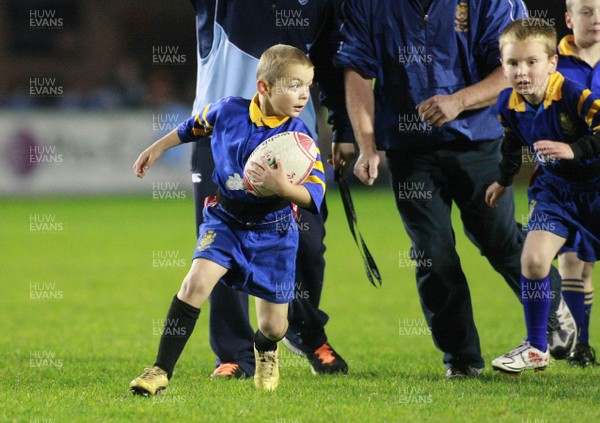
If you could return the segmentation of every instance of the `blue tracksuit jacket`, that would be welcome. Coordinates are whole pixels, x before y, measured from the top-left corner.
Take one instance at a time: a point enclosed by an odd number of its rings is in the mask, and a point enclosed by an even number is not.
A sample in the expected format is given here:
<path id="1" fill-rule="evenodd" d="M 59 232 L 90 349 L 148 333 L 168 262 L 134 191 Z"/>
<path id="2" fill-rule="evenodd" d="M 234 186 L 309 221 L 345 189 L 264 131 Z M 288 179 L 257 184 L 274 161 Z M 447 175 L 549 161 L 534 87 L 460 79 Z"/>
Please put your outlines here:
<path id="1" fill-rule="evenodd" d="M 339 66 L 353 69 L 370 78 L 375 78 L 375 124 L 377 148 L 385 150 L 425 148 L 458 139 L 481 141 L 498 138 L 503 133 L 492 107 L 461 113 L 457 119 L 438 128 L 420 122 L 415 109 L 416 104 L 437 94 L 450 94 L 481 81 L 500 64 L 498 37 L 505 26 L 515 19 L 526 17 L 526 9 L 521 0 L 439 0 L 431 2 L 426 15 L 419 0 L 347 0 L 342 7 L 342 43 L 334 62 Z"/>

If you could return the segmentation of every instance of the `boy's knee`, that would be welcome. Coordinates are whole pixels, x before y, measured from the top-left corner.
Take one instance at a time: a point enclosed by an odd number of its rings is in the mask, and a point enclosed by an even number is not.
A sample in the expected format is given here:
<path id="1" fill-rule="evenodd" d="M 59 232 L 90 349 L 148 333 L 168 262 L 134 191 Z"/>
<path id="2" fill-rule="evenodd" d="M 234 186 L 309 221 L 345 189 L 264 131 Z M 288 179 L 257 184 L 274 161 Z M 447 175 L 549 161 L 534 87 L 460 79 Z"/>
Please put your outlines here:
<path id="1" fill-rule="evenodd" d="M 282 339 L 285 335 L 287 331 L 288 325 L 287 319 L 278 320 L 274 319 L 262 319 L 259 322 L 259 328 L 263 335 L 269 339 L 275 341 Z"/>
<path id="2" fill-rule="evenodd" d="M 588 262 L 584 263 L 582 274 L 582 278 L 586 284 L 587 285 L 586 288 L 591 288 L 591 279 L 593 272 L 593 263 L 586 263 Z"/>
<path id="3" fill-rule="evenodd" d="M 198 271 L 191 269 L 185 277 L 181 287 L 181 291 L 185 297 L 202 296 L 208 296 L 212 288 L 212 284 L 210 284 L 205 275 Z"/>
<path id="4" fill-rule="evenodd" d="M 534 250 L 530 251 L 523 251 L 521 259 L 521 264 L 522 272 L 524 276 L 530 279 L 539 279 L 543 278 L 548 275 L 550 266 L 551 265 L 544 256 L 537 251 Z"/>

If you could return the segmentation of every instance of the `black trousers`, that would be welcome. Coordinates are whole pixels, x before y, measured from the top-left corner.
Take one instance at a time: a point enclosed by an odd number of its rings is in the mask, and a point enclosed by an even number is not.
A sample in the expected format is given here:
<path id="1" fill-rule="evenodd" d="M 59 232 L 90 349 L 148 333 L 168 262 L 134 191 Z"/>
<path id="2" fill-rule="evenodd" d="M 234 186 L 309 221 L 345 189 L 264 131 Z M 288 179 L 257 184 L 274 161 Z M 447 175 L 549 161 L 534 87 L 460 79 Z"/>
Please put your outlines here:
<path id="1" fill-rule="evenodd" d="M 386 152 L 396 203 L 406 230 L 411 240 L 413 257 L 418 258 L 416 274 L 417 287 L 424 316 L 431 330 L 435 345 L 445 354 L 443 360 L 446 364 L 461 362 L 477 368 L 484 367 L 477 328 L 474 321 L 469 287 L 455 247 L 455 235 L 451 220 L 451 209 L 454 203 L 459 208 L 465 234 L 503 278 L 515 294 L 520 298 L 520 257 L 525 237 L 516 224 L 514 201 L 512 190 L 502 197 L 497 208 L 491 208 L 483 201 L 487 186 L 498 179 L 501 139 L 478 143 L 457 141 L 444 147 L 425 151 L 409 152 L 391 150 Z M 556 310 L 560 299 L 560 277 L 556 269 L 552 267 L 551 276 L 554 298 L 551 310 Z M 506 291 L 496 286 L 489 286 L 490 295 L 503 295 Z M 480 275 L 475 283 L 487 283 L 485 275 Z M 521 308 L 515 307 L 516 314 Z M 498 310 L 499 316 L 505 311 Z"/>
<path id="2" fill-rule="evenodd" d="M 327 209 L 324 201 L 320 215 L 315 213 L 299 208 L 298 224 L 299 234 L 299 246 L 296 262 L 296 298 L 291 302 L 288 315 L 289 329 L 285 337 L 306 353 L 311 352 L 327 341 L 324 327 L 330 317 L 319 308 L 323 283 L 325 262 L 324 258 L 325 246 L 323 242 L 325 234 L 324 222 L 327 215 Z M 253 375 L 255 366 L 253 347 L 254 331 L 249 322 L 249 312 L 248 295 L 234 290 L 218 282 L 209 298 L 210 304 L 209 329 L 210 345 L 217 357 L 217 365 L 223 362 L 237 363 L 248 375 Z M 193 147 L 192 164 L 197 236 L 202 220 L 203 201 L 206 196 L 215 195 L 216 187 L 212 180 L 214 165 L 209 143 L 201 145 L 196 142 Z"/>

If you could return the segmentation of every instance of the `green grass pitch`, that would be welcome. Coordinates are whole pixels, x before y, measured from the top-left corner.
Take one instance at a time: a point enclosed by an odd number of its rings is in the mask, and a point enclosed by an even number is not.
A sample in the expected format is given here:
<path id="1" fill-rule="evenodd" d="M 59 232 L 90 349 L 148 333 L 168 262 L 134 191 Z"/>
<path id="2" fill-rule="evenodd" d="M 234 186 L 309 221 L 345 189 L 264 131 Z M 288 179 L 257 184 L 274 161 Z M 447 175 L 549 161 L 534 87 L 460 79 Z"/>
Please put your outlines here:
<path id="1" fill-rule="evenodd" d="M 516 347 L 524 335 L 523 313 L 514 295 L 465 237 L 457 224 L 457 243 L 472 292 L 475 314 L 487 367 L 479 380 L 445 381 L 440 352 L 433 346 L 420 310 L 414 279 L 414 266 L 407 259 L 409 243 L 395 209 L 389 189 L 353 190 L 361 230 L 385 280 L 382 289 L 372 288 L 365 276 L 362 262 L 348 230 L 336 189 L 332 184 L 328 198 L 330 213 L 327 228 L 327 271 L 322 306 L 331 316 L 327 329 L 332 344 L 347 360 L 351 370 L 349 376 L 313 377 L 305 359 L 292 355 L 282 345 L 280 389 L 273 393 L 256 392 L 251 380 L 209 381 L 214 359 L 208 344 L 208 314 L 205 308 L 165 394 L 155 398 L 132 397 L 127 390 L 130 380 L 153 362 L 165 313 L 188 268 L 195 243 L 191 192 L 186 198 L 155 200 L 150 197 L 0 199 L 0 235 L 1 241 L 0 268 L 2 287 L 0 302 L 3 329 L 0 334 L 1 421 L 30 422 L 210 421 L 219 422 L 449 422 L 532 422 L 600 421 L 600 369 L 572 369 L 564 362 L 553 362 L 546 372 L 510 377 L 492 372 L 489 363 L 496 356 Z M 600 316 L 592 312 L 591 343 L 600 347 Z M 525 191 L 518 191 L 517 220 L 522 220 L 526 210 Z"/>

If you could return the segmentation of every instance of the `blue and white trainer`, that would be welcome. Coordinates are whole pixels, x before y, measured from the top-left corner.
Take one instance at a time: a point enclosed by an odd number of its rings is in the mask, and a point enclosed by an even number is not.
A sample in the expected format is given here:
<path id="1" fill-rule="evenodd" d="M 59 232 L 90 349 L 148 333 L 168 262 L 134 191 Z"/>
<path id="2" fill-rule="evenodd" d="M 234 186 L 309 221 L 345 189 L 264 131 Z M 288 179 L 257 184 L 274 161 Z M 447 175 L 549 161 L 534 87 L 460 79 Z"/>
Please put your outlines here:
<path id="1" fill-rule="evenodd" d="M 550 354 L 547 349 L 544 353 L 533 346 L 527 341 L 523 341 L 520 346 L 506 354 L 498 357 L 492 361 L 492 369 L 511 374 L 518 374 L 525 370 L 532 370 L 539 371 L 543 370 L 548 366 Z"/>
<path id="2" fill-rule="evenodd" d="M 549 352 L 552 357 L 557 360 L 563 360 L 575 349 L 577 338 L 577 326 L 575 320 L 568 307 L 565 301 L 562 297 L 558 307 L 555 313 L 550 313 L 548 321 L 547 338 Z"/>

